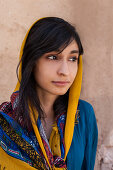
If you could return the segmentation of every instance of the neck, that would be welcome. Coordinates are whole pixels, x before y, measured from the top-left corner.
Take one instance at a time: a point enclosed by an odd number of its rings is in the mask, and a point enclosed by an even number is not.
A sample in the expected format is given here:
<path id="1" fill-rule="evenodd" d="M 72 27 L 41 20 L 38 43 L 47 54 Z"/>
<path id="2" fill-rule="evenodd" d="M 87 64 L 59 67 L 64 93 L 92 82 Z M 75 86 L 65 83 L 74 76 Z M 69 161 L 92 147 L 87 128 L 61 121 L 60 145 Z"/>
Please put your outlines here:
<path id="1" fill-rule="evenodd" d="M 50 119 L 53 118 L 54 118 L 54 114 L 53 105 L 58 96 L 56 95 L 48 94 L 48 93 L 37 89 L 38 98 L 39 98 L 41 105 L 41 106 L 43 110 L 46 114 L 46 118 Z"/>

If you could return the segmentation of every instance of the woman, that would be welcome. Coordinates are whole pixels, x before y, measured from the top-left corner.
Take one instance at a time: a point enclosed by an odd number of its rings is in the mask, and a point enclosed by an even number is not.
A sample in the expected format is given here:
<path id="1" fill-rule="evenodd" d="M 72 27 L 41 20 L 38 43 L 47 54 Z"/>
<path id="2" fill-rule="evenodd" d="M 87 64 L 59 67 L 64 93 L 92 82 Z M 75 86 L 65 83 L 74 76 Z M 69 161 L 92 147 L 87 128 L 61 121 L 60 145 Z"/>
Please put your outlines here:
<path id="1" fill-rule="evenodd" d="M 11 96 L 11 101 L 3 103 L 0 107 L 0 140 L 1 144 L 0 151 L 0 166 L 9 170 L 16 169 L 50 169 L 89 170 L 93 170 L 94 166 L 97 146 L 98 131 L 94 112 L 92 106 L 88 103 L 79 99 L 82 79 L 82 60 L 83 48 L 78 34 L 72 25 L 60 18 L 54 17 L 46 17 L 35 22 L 26 35 L 21 48 L 20 57 L 20 62 L 18 68 L 19 69 L 18 82 L 13 94 Z"/>

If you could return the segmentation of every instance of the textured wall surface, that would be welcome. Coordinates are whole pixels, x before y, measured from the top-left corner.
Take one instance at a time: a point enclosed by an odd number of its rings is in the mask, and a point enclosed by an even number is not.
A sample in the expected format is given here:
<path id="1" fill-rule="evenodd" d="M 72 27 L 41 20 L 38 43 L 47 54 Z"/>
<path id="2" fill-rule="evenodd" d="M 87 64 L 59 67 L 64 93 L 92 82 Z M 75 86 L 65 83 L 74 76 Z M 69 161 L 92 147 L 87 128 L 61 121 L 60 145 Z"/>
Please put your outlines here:
<path id="1" fill-rule="evenodd" d="M 96 159 L 95 170 L 109 170 L 113 169 L 113 107 L 112 102 L 113 104 L 113 0 L 60 0 L 10 0 L 0 0 L 0 103 L 9 100 L 10 95 L 15 87 L 16 81 L 16 72 L 15 72 L 18 61 L 19 52 L 21 44 L 27 30 L 32 23 L 36 20 L 41 17 L 48 16 L 56 16 L 61 17 L 67 20 L 76 26 L 82 40 L 85 52 L 83 58 L 84 65 L 82 90 L 81 97 L 82 98 L 88 101 L 93 105 L 98 125 L 99 133 L 98 150 Z"/>

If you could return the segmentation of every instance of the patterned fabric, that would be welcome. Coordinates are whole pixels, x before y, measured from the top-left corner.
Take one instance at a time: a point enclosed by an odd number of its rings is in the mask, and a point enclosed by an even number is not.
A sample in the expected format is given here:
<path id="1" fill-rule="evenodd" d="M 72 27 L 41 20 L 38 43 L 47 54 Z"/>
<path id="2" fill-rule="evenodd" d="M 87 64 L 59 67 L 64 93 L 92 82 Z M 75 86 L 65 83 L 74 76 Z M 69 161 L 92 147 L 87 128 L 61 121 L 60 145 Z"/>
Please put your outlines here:
<path id="1" fill-rule="evenodd" d="M 64 130 L 65 120 L 65 116 L 64 114 L 60 114 L 56 119 L 57 124 L 60 135 L 61 141 L 61 153 L 62 153 L 61 157 L 57 156 L 53 156 L 51 149 L 49 145 L 49 143 L 46 137 L 46 135 L 43 127 L 41 122 L 39 118 L 38 119 L 37 123 L 40 134 L 41 135 L 42 141 L 44 145 L 44 147 L 46 151 L 51 167 L 55 167 L 53 166 L 60 168 L 66 168 L 66 164 L 63 159 L 64 159 L 65 148 L 64 143 Z"/>
<path id="2" fill-rule="evenodd" d="M 76 121 L 75 122 L 74 132 L 72 141 L 70 149 L 66 158 L 66 162 L 67 168 L 69 170 L 86 170 L 84 169 L 90 170 L 94 170 L 94 166 L 95 162 L 97 145 L 98 139 L 98 131 L 97 124 L 93 108 L 90 104 L 82 100 L 79 100 L 78 111 L 79 109 L 78 117 Z M 30 169 L 34 170 L 33 166 L 36 166 L 32 163 L 34 163 L 29 157 L 26 153 L 26 152 L 19 148 L 19 146 L 12 141 L 9 136 L 5 133 L 0 124 L 0 146 L 1 144 L 0 151 L 0 164 L 2 169 L 4 168 L 10 170 L 17 168 L 16 169 L 28 170 Z M 21 131 L 20 125 L 16 127 L 17 123 L 15 126 L 16 131 L 18 131 L 19 136 L 20 136 L 26 140 L 35 150 L 38 154 L 38 150 L 40 149 L 38 144 L 37 139 L 33 132 L 29 133 L 22 129 Z M 0 112 L 0 113 L 5 119 L 10 125 L 12 128 L 14 125 L 14 120 L 6 114 L 2 112 Z M 56 125 L 52 128 L 55 129 L 53 132 L 57 132 L 56 131 Z M 78 125 L 75 123 L 79 121 Z M 50 146 L 52 149 L 51 145 L 50 143 Z M 42 168 L 38 168 L 36 169 L 40 169 Z"/>
<path id="3" fill-rule="evenodd" d="M 2 148 L 10 155 L 14 157 L 22 160 L 28 163 L 32 166 L 38 169 L 49 169 L 49 167 L 45 159 L 41 149 L 39 145 L 35 135 L 33 131 L 32 130 L 29 134 L 25 129 L 22 128 L 22 122 L 20 118 L 20 126 L 15 120 L 15 112 L 17 107 L 18 101 L 18 92 L 16 92 L 12 94 L 11 98 L 11 102 L 7 102 L 3 103 L 0 107 L 0 143 Z M 60 135 L 60 141 L 61 157 L 59 156 L 53 155 L 48 141 L 43 127 L 40 118 L 38 118 L 37 123 L 38 128 L 47 156 L 52 169 L 57 168 L 67 169 L 66 168 L 66 164 L 64 160 L 65 151 L 64 138 L 64 133 L 65 123 L 66 117 L 64 113 L 62 113 L 56 117 L 56 121 L 58 129 L 58 131 Z"/>
<path id="4" fill-rule="evenodd" d="M 17 143 L 17 145 L 20 149 L 21 150 L 28 155 L 31 160 L 32 161 L 28 160 L 28 162 L 31 162 L 32 166 L 37 167 L 35 168 L 45 169 L 45 167 L 44 162 L 40 156 L 35 150 L 25 139 L 21 137 L 21 134 L 18 134 L 18 133 L 15 128 L 14 130 L 12 127 L 3 116 L 4 115 L 0 114 L 0 126 L 1 126 L 3 131 L 2 134 L 4 136 L 1 136 L 4 140 L 3 142 L 1 138 L 1 145 L 3 149 L 5 149 L 8 153 L 13 154 L 15 154 L 15 156 L 19 154 L 21 158 L 22 157 L 23 157 L 19 151 L 11 150 L 13 149 L 9 147 L 7 151 L 5 148 L 7 148 L 7 145 L 6 144 L 10 144 L 10 146 L 13 145 L 13 141 L 14 142 L 16 146 Z M 11 138 L 9 139 L 9 143 L 6 142 L 8 142 L 7 138 Z M 27 157 L 24 159 L 27 160 Z M 9 120 L 10 122 L 10 117 Z M 5 143 L 4 142 L 5 140 Z"/>

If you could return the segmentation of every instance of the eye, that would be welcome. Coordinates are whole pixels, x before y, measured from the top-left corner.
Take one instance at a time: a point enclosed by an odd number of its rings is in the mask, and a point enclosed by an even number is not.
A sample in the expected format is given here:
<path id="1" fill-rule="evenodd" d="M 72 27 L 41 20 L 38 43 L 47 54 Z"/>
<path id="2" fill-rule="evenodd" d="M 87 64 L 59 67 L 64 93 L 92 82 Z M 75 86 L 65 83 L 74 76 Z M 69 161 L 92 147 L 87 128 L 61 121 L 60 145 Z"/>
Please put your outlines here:
<path id="1" fill-rule="evenodd" d="M 53 55 L 46 57 L 51 60 L 57 60 L 57 56 Z"/>
<path id="2" fill-rule="evenodd" d="M 78 60 L 78 58 L 77 57 L 73 57 L 69 59 L 69 60 L 74 62 Z"/>

